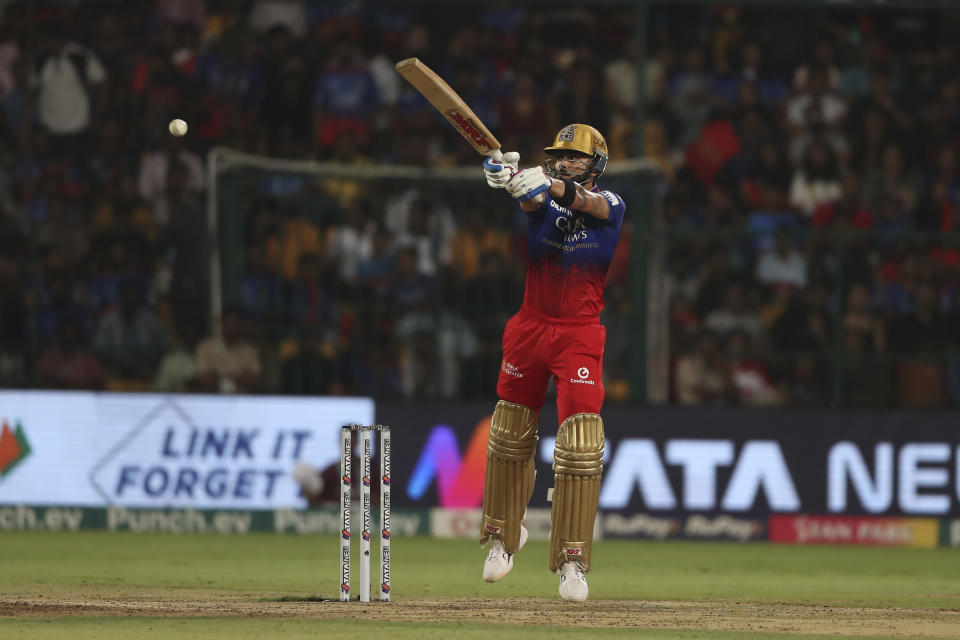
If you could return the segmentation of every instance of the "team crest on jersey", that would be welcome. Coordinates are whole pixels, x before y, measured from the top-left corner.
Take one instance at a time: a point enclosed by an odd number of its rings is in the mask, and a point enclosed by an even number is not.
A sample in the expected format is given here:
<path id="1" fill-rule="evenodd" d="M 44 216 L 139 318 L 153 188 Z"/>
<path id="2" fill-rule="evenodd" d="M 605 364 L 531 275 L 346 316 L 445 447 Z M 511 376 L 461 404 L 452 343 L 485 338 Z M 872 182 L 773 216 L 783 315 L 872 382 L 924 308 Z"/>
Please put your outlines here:
<path id="1" fill-rule="evenodd" d="M 562 129 L 558 136 L 559 141 L 567 142 L 571 142 L 574 140 L 576 129 L 576 125 L 568 125 Z"/>

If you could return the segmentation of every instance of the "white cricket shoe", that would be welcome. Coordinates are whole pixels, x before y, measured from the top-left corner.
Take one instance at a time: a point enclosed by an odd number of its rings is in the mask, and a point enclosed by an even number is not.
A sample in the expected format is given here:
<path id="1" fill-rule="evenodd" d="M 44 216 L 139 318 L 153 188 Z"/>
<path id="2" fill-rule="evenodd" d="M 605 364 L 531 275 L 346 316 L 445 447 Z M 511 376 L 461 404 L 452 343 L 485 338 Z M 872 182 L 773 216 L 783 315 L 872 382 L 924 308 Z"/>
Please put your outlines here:
<path id="1" fill-rule="evenodd" d="M 589 591 L 588 584 L 582 567 L 579 562 L 572 561 L 568 561 L 561 564 L 559 568 L 560 579 L 559 594 L 565 601 L 581 602 L 587 599 Z"/>
<path id="2" fill-rule="evenodd" d="M 513 554 L 506 551 L 502 541 L 497 538 L 491 538 L 491 547 L 483 567 L 483 580 L 487 582 L 495 582 L 501 579 L 509 573 L 513 566 Z M 519 545 L 518 549 L 523 547 L 528 538 L 528 530 L 521 524 L 520 531 Z"/>

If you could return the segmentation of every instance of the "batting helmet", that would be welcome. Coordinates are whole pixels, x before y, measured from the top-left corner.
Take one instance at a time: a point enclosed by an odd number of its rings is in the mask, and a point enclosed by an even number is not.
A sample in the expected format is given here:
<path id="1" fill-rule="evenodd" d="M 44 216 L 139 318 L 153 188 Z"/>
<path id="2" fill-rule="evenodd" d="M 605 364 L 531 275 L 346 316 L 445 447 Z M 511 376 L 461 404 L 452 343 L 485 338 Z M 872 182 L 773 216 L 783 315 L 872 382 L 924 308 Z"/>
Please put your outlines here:
<path id="1" fill-rule="evenodd" d="M 584 124 L 571 124 L 562 128 L 557 134 L 552 145 L 544 149 L 547 153 L 565 151 L 572 151 L 581 153 L 592 158 L 588 171 L 597 173 L 594 177 L 599 177 L 605 170 L 608 158 L 607 144 L 602 134 L 592 126 Z M 592 176 L 586 175 L 584 179 Z"/>

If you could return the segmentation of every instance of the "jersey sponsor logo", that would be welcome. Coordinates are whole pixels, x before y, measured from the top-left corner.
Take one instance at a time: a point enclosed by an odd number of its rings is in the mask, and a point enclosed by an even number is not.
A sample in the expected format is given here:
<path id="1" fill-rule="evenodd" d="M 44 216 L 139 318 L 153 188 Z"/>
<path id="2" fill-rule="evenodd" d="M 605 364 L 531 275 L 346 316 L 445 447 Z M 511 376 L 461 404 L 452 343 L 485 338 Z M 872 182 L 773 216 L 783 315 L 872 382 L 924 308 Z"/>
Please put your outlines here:
<path id="1" fill-rule="evenodd" d="M 612 206 L 616 206 L 620 204 L 619 198 L 613 193 L 609 191 L 601 191 L 600 193 L 607 199 Z"/>
<path id="2" fill-rule="evenodd" d="M 502 369 L 505 374 L 518 378 L 523 378 L 524 374 L 513 364 L 503 360 L 502 363 Z"/>
<path id="3" fill-rule="evenodd" d="M 555 227 L 564 234 L 564 242 L 575 242 L 579 240 L 583 240 L 588 237 L 588 233 L 584 219 L 580 216 L 572 216 L 569 212 L 565 215 L 559 216 L 555 219 Z"/>
<path id="4" fill-rule="evenodd" d="M 580 384 L 584 384 L 595 385 L 595 380 L 589 380 L 590 372 L 587 367 L 580 367 L 577 371 L 577 378 L 571 378 L 570 381 L 572 383 Z"/>

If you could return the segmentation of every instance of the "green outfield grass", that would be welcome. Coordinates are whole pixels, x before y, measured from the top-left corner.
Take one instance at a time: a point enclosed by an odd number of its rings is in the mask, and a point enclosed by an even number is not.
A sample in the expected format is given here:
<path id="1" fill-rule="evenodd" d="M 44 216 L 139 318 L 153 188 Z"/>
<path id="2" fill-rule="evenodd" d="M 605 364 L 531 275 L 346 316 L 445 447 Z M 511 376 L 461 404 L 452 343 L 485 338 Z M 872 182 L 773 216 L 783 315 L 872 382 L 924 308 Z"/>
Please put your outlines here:
<path id="1" fill-rule="evenodd" d="M 522 630 L 525 637 L 596 637 L 612 612 L 628 610 L 627 625 L 604 628 L 601 633 L 614 637 L 716 639 L 912 637 L 909 626 L 866 636 L 857 626 L 859 619 L 883 629 L 886 619 L 934 625 L 932 637 L 952 637 L 937 630 L 956 620 L 956 637 L 960 637 L 960 551 L 948 549 L 891 549 L 840 547 L 795 547 L 760 544 L 601 541 L 595 547 L 590 601 L 583 605 L 559 604 L 556 579 L 545 567 L 546 543 L 533 541 L 518 555 L 515 569 L 504 581 L 491 585 L 479 581 L 483 553 L 474 542 L 395 538 L 392 577 L 395 602 L 388 606 L 310 602 L 316 598 L 336 598 L 338 546 L 334 537 L 280 536 L 141 535 L 126 533 L 83 532 L 79 533 L 0 533 L 0 636 L 39 638 L 176 638 L 331 637 L 352 637 L 389 631 L 391 639 L 445 637 L 507 637 Z M 476 620 L 452 619 L 445 614 L 445 600 L 454 600 L 467 617 L 473 601 L 486 607 Z M 772 624 L 728 629 L 723 621 L 745 617 L 772 614 Z M 793 633 L 794 621 L 820 616 L 823 607 L 833 607 L 809 633 Z M 497 603 L 526 615 L 523 629 L 505 624 Z M 437 620 L 423 614 L 423 601 L 437 608 Z M 834 630 L 828 621 L 843 611 Z M 698 615 L 709 628 L 695 628 Z"/>

